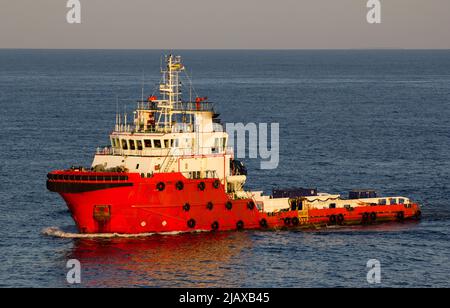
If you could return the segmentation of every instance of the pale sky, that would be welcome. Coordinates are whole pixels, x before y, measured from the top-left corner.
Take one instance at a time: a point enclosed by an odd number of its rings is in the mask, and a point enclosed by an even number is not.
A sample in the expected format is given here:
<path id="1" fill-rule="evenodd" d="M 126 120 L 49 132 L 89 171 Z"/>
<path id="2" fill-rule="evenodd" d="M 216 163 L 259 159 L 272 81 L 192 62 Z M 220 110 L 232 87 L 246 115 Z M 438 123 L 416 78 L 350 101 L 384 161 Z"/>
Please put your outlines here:
<path id="1" fill-rule="evenodd" d="M 318 49 L 387 48 L 441 48 L 450 49 L 450 0 L 382 0 L 381 24 L 367 24 L 367 0 L 179 0 L 81 0 L 81 24 L 68 24 L 66 20 L 66 0 L 0 0 L 0 48 L 75 48 L 160 49 Z"/>

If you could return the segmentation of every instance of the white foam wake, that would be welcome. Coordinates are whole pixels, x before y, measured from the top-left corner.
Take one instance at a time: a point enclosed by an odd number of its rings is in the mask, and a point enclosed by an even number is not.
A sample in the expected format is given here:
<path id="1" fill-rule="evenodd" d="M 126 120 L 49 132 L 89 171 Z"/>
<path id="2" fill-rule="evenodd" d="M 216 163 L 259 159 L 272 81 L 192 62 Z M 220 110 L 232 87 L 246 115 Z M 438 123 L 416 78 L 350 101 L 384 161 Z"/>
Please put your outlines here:
<path id="1" fill-rule="evenodd" d="M 132 234 L 110 233 L 106 233 L 84 234 L 70 232 L 66 232 L 57 227 L 47 227 L 42 230 L 43 235 L 61 238 L 68 238 L 72 239 L 83 238 L 128 238 L 143 237 L 147 237 L 157 235 L 176 235 L 184 233 L 193 233 L 191 232 L 185 232 L 179 231 L 156 233 L 144 233 Z M 198 229 L 195 233 L 200 232 L 204 232 Z"/>

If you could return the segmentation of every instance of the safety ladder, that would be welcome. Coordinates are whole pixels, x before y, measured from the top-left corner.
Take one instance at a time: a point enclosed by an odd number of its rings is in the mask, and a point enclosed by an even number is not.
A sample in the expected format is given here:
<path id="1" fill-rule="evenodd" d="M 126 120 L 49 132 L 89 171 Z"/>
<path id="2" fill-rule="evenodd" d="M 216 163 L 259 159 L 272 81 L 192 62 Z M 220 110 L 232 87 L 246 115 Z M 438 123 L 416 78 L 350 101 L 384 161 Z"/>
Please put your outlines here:
<path id="1" fill-rule="evenodd" d="M 167 154 L 163 161 L 161 165 L 163 167 L 159 170 L 161 170 L 161 172 L 165 173 L 170 171 L 170 167 L 172 167 L 173 163 L 177 161 L 178 159 L 176 155 L 175 154 L 177 149 L 176 148 L 172 148 Z"/>

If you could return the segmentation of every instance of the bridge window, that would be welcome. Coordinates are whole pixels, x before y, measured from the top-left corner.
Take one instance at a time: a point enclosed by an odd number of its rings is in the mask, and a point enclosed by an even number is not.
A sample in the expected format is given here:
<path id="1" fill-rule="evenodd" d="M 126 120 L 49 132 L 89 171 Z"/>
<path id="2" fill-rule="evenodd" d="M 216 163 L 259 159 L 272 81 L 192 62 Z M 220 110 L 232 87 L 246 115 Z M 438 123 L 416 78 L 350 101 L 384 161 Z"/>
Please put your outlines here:
<path id="1" fill-rule="evenodd" d="M 378 201 L 379 205 L 386 205 L 386 199 L 379 199 L 379 203 Z"/>
<path id="2" fill-rule="evenodd" d="M 127 150 L 128 149 L 128 145 L 126 140 L 122 139 L 122 148 L 123 150 Z"/>
<path id="3" fill-rule="evenodd" d="M 405 202 L 405 199 L 403 198 L 399 198 L 399 202 L 397 203 L 402 204 L 406 203 Z"/>
<path id="4" fill-rule="evenodd" d="M 170 140 L 166 139 L 164 141 L 164 147 L 166 148 L 170 148 Z"/>
<path id="5" fill-rule="evenodd" d="M 130 150 L 135 150 L 135 141 L 133 140 L 129 140 L 130 148 Z"/>
<path id="6" fill-rule="evenodd" d="M 214 143 L 214 145 L 211 149 L 211 151 L 214 155 L 215 154 L 219 153 L 219 149 L 221 148 L 221 143 L 222 139 L 220 138 L 215 138 Z"/>
<path id="7" fill-rule="evenodd" d="M 161 148 L 161 140 L 155 139 L 154 141 L 153 139 L 154 145 L 154 147 L 157 148 Z"/>
<path id="8" fill-rule="evenodd" d="M 397 204 L 397 203 L 395 198 L 390 198 L 390 204 L 392 205 Z"/>
<path id="9" fill-rule="evenodd" d="M 152 144 L 151 140 L 147 139 L 145 139 L 144 142 L 145 147 L 148 148 L 152 148 Z"/>
<path id="10" fill-rule="evenodd" d="M 140 140 L 135 141 L 137 142 L 137 148 L 140 152 L 143 148 L 142 145 L 142 141 Z"/>

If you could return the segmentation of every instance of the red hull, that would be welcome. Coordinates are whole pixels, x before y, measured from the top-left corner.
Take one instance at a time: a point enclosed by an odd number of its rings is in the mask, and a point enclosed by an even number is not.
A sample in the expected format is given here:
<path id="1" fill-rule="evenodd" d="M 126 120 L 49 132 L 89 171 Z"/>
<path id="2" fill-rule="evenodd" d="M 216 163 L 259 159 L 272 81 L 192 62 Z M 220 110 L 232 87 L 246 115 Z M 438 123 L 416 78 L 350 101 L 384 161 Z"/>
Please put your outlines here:
<path id="1" fill-rule="evenodd" d="M 307 211 L 294 210 L 275 213 L 267 213 L 259 211 L 251 199 L 232 200 L 225 192 L 223 185 L 215 185 L 215 179 L 188 180 L 180 173 L 161 173 L 149 178 L 142 177 L 138 174 L 118 174 L 85 172 L 59 171 L 49 174 L 47 185 L 49 190 L 60 193 L 66 202 L 80 233 L 122 233 L 126 234 L 176 232 L 248 229 L 274 229 L 286 227 L 302 227 L 306 228 L 334 224 L 358 224 L 408 219 L 420 217 L 420 209 L 417 204 L 407 205 L 382 205 L 357 207 L 350 210 L 341 208 L 335 209 L 314 209 Z M 182 187 L 176 187 L 179 180 L 183 183 Z"/>

